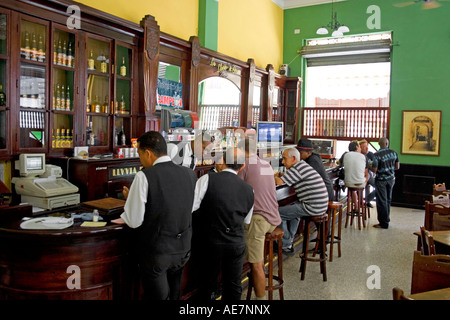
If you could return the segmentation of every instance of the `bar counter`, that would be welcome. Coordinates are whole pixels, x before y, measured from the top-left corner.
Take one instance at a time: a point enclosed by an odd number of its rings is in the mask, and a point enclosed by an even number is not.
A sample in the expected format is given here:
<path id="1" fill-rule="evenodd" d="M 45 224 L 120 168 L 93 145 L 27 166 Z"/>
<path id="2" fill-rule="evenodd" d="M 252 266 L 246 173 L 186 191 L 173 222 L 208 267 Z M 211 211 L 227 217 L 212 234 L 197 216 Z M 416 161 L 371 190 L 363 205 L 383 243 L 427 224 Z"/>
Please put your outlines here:
<path id="1" fill-rule="evenodd" d="M 0 300 L 9 299 L 45 299 L 80 300 L 139 299 L 141 292 L 137 276 L 137 265 L 131 250 L 132 246 L 133 230 L 124 225 L 118 225 L 109 223 L 103 227 L 81 227 L 81 220 L 75 220 L 73 225 L 65 229 L 57 230 L 35 230 L 21 229 L 22 217 L 28 215 L 24 213 L 20 216 L 15 215 L 13 219 L 0 219 Z M 194 256 L 194 250 L 207 260 L 207 253 L 202 252 L 201 247 L 193 248 L 193 255 L 186 265 L 182 287 L 182 299 L 189 299 L 195 297 L 198 277 L 196 265 L 197 261 Z M 277 196 L 279 205 L 285 205 L 297 200 L 294 188 L 284 185 L 277 187 Z M 243 270 L 243 280 L 249 271 L 249 263 L 245 262 Z M 86 208 L 79 207 L 65 212 L 86 211 Z M 78 276 L 80 287 L 74 288 Z M 330 169 L 330 175 L 335 171 Z"/>
<path id="2" fill-rule="evenodd" d="M 124 299 L 131 296 L 130 287 L 129 269 L 130 265 L 129 252 L 129 229 L 125 226 L 108 223 L 105 227 L 80 227 L 81 221 L 75 221 L 71 227 L 59 230 L 37 230 L 21 229 L 22 220 L 4 222 L 0 224 L 0 299 L 38 299 L 89 300 Z"/>

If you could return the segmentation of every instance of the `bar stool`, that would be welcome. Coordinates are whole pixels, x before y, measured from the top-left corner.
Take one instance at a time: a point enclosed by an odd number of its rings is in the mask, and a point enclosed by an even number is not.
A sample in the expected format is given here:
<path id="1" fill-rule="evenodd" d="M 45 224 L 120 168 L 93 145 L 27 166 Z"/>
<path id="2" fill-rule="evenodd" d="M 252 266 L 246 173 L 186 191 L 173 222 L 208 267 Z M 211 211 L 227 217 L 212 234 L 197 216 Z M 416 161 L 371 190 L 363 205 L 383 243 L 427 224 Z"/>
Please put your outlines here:
<path id="1" fill-rule="evenodd" d="M 327 232 L 326 230 L 328 218 L 328 213 L 324 213 L 324 214 L 316 216 L 306 216 L 301 218 L 304 220 L 303 237 L 303 251 L 300 255 L 301 261 L 299 272 L 301 272 L 301 280 L 304 280 L 306 271 L 306 265 L 308 261 L 320 262 L 320 269 L 323 276 L 323 281 L 327 281 L 326 268 L 326 260 L 327 260 L 325 252 L 326 250 L 326 238 Z M 317 237 L 318 245 L 317 249 L 319 250 L 320 254 L 320 258 L 308 257 L 309 238 L 310 228 L 310 222 L 314 222 L 317 227 Z"/>
<path id="2" fill-rule="evenodd" d="M 347 187 L 348 191 L 347 198 L 347 212 L 345 228 L 347 228 L 349 216 L 351 216 L 350 226 L 351 224 L 352 226 L 354 217 L 356 216 L 358 220 L 358 227 L 361 231 L 361 220 L 362 218 L 363 227 L 366 228 L 365 222 L 366 218 L 365 213 L 365 204 L 363 198 L 364 187 L 360 188 L 351 187 Z M 357 193 L 358 202 L 357 204 L 353 202 L 353 196 L 352 198 L 353 191 Z M 354 205 L 355 209 L 352 209 Z"/>
<path id="3" fill-rule="evenodd" d="M 327 238 L 326 243 L 330 245 L 330 254 L 329 261 L 332 262 L 333 256 L 333 252 L 334 244 L 338 244 L 338 257 L 341 257 L 341 236 L 342 214 L 342 203 L 337 201 L 329 201 L 328 208 L 328 212 L 327 210 L 328 215 L 327 230 L 330 230 L 329 225 L 331 222 L 331 231 Z M 338 232 L 337 236 L 334 235 L 335 231 L 335 219 L 338 215 Z"/>
<path id="4" fill-rule="evenodd" d="M 284 282 L 282 272 L 282 238 L 284 234 L 283 230 L 279 228 L 275 228 L 272 233 L 266 233 L 265 238 L 264 255 L 265 259 L 264 264 L 268 261 L 268 271 L 265 275 L 268 280 L 268 284 L 265 289 L 268 293 L 269 300 L 273 300 L 273 290 L 279 290 L 280 300 L 284 300 L 283 287 Z M 277 261 L 278 265 L 278 271 L 277 275 L 273 275 L 274 263 L 274 242 L 278 243 L 277 251 L 278 253 Z M 249 282 L 246 300 L 250 300 L 252 292 L 253 286 L 253 282 L 251 273 L 249 273 Z M 274 285 L 274 279 L 276 282 Z"/>

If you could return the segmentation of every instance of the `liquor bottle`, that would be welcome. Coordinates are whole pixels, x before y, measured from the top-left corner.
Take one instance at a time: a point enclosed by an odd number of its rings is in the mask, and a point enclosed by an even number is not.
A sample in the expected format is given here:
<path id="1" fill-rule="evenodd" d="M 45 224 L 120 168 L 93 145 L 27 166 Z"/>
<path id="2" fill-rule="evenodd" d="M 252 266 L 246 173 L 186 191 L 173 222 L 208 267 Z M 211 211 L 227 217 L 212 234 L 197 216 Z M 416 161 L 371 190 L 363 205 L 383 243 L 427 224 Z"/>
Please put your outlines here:
<path id="1" fill-rule="evenodd" d="M 60 148 L 65 148 L 66 146 L 66 137 L 65 130 L 63 127 L 61 130 L 60 146 Z"/>
<path id="2" fill-rule="evenodd" d="M 72 128 L 71 133 L 69 137 L 69 148 L 73 148 L 73 130 Z"/>
<path id="3" fill-rule="evenodd" d="M 126 136 L 125 134 L 123 124 L 118 134 L 118 141 L 119 145 L 125 145 L 126 143 Z"/>
<path id="4" fill-rule="evenodd" d="M 66 102 L 65 109 L 66 111 L 70 111 L 71 109 L 71 105 L 70 92 L 69 87 L 67 84 L 66 98 Z"/>
<path id="5" fill-rule="evenodd" d="M 5 106 L 6 104 L 6 95 L 4 91 L 3 90 L 3 86 L 4 85 L 0 84 L 0 106 Z"/>
<path id="6" fill-rule="evenodd" d="M 73 58 L 74 58 L 72 54 L 72 44 L 69 40 L 67 54 L 66 56 L 67 60 L 67 66 L 72 67 L 73 67 Z"/>
<path id="7" fill-rule="evenodd" d="M 103 73 L 107 73 L 107 68 L 106 59 L 104 55 L 103 56 L 103 52 L 101 52 L 101 55 L 96 59 L 101 61 L 100 64 L 100 71 Z"/>
<path id="8" fill-rule="evenodd" d="M 61 87 L 60 106 L 60 110 L 64 111 L 66 108 L 65 90 L 65 86 L 63 84 Z"/>
<path id="9" fill-rule="evenodd" d="M 36 37 L 35 33 L 32 34 L 32 38 L 31 55 L 31 60 L 35 61 L 39 60 L 37 58 L 37 46 Z"/>
<path id="10" fill-rule="evenodd" d="M 95 108 L 94 106 L 94 112 L 99 113 L 101 112 L 101 108 L 102 108 L 99 102 L 98 97 L 99 96 L 95 96 L 94 104 Z"/>
<path id="11" fill-rule="evenodd" d="M 102 112 L 108 114 L 109 112 L 108 96 L 105 96 L 104 104 L 103 104 L 102 108 Z"/>
<path id="12" fill-rule="evenodd" d="M 30 52 L 31 48 L 30 47 L 29 34 L 26 30 L 25 35 L 25 45 L 24 54 L 24 58 L 28 60 L 31 58 Z"/>
<path id="13" fill-rule="evenodd" d="M 56 145 L 55 130 L 56 129 L 52 129 L 52 149 L 55 149 Z"/>
<path id="14" fill-rule="evenodd" d="M 120 75 L 125 77 L 127 73 L 127 68 L 125 64 L 125 57 L 123 57 L 122 60 L 122 64 L 120 68 Z"/>
<path id="15" fill-rule="evenodd" d="M 91 49 L 90 52 L 88 60 L 88 70 L 95 70 L 95 63 L 93 55 L 93 51 Z"/>
<path id="16" fill-rule="evenodd" d="M 87 98 L 86 110 L 87 112 L 91 112 L 91 104 L 89 96 Z"/>
<path id="17" fill-rule="evenodd" d="M 60 86 L 61 85 L 57 84 L 56 97 L 56 110 L 61 110 L 61 97 Z"/>
<path id="18" fill-rule="evenodd" d="M 39 62 L 44 62 L 45 60 L 45 54 L 43 50 L 43 45 L 42 36 L 43 35 L 39 34 L 38 50 L 37 54 L 37 58 Z"/>
<path id="19" fill-rule="evenodd" d="M 61 40 L 59 40 L 58 43 L 58 47 L 57 62 L 58 65 L 62 65 L 62 49 Z"/>
<path id="20" fill-rule="evenodd" d="M 120 113 L 123 114 L 126 112 L 125 109 L 125 102 L 124 97 L 122 94 L 120 105 Z"/>
<path id="21" fill-rule="evenodd" d="M 53 63 L 56 64 L 57 64 L 58 59 L 57 48 L 57 40 L 55 39 L 54 43 L 53 58 Z"/>
<path id="22" fill-rule="evenodd" d="M 64 40 L 62 48 L 62 59 L 61 57 L 62 61 L 62 65 L 67 66 L 67 62 L 66 49 L 66 41 Z"/>
<path id="23" fill-rule="evenodd" d="M 58 127 L 56 130 L 56 137 L 55 144 L 55 148 L 60 148 L 61 138 L 60 130 Z"/>

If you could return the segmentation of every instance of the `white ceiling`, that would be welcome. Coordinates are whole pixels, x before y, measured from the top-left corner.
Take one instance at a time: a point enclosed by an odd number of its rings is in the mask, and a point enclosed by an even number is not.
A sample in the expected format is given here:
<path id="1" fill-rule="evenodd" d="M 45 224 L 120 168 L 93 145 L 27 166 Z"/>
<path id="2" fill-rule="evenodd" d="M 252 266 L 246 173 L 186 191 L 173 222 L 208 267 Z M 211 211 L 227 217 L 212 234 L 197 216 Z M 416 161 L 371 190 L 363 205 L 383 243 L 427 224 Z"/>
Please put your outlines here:
<path id="1" fill-rule="evenodd" d="M 271 0 L 275 3 L 281 8 L 284 9 L 288 9 L 300 7 L 307 6 L 322 4 L 329 3 L 333 2 L 332 0 Z M 345 1 L 347 0 L 334 0 L 334 2 L 336 2 Z"/>

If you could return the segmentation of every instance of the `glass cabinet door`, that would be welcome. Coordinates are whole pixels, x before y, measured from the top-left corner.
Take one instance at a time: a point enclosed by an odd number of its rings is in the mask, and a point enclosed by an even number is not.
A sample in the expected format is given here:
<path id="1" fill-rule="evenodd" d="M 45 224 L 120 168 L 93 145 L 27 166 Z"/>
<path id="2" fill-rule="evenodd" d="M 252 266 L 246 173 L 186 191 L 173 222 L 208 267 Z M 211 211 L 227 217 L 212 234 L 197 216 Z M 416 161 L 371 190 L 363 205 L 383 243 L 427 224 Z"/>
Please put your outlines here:
<path id="1" fill-rule="evenodd" d="M 114 114 L 115 118 L 114 125 L 114 147 L 130 145 L 131 143 L 131 122 L 132 80 L 132 49 L 121 45 L 116 45 L 115 57 L 116 61 L 115 79 L 115 91 Z"/>
<path id="2" fill-rule="evenodd" d="M 21 19 L 20 29 L 21 41 L 20 56 L 19 101 L 19 134 L 20 138 L 19 149 L 40 148 L 38 149 L 46 148 L 46 137 L 45 133 L 47 117 L 46 112 L 48 101 L 46 100 L 47 70 L 46 64 L 47 58 L 46 49 L 47 33 L 48 25 L 37 23 Z"/>
<path id="3" fill-rule="evenodd" d="M 110 147 L 110 93 L 111 85 L 110 81 L 111 75 L 111 41 L 91 38 L 88 38 L 87 45 L 87 60 L 86 115 L 86 145 L 91 146 L 106 147 Z"/>
<path id="4" fill-rule="evenodd" d="M 9 84 L 7 76 L 8 57 L 7 50 L 8 32 L 7 28 L 9 21 L 8 22 L 9 17 L 5 14 L 0 12 L 0 152 L 4 153 L 8 151 L 8 143 L 7 139 L 8 135 L 8 127 L 9 121 L 8 121 L 10 109 L 9 96 L 6 92 Z"/>
<path id="5" fill-rule="evenodd" d="M 51 97 L 51 126 L 52 130 L 51 145 L 51 150 L 56 151 L 74 147 L 74 115 L 76 103 L 75 99 L 76 95 L 74 94 L 76 86 L 75 79 L 77 79 L 75 65 L 75 45 L 76 35 L 58 28 L 55 28 L 53 32 L 52 76 Z"/>

